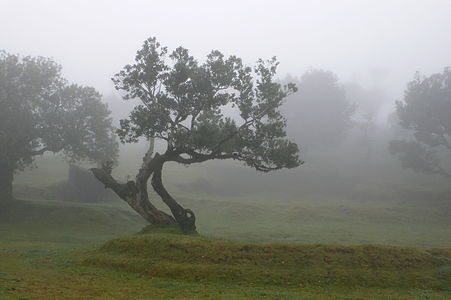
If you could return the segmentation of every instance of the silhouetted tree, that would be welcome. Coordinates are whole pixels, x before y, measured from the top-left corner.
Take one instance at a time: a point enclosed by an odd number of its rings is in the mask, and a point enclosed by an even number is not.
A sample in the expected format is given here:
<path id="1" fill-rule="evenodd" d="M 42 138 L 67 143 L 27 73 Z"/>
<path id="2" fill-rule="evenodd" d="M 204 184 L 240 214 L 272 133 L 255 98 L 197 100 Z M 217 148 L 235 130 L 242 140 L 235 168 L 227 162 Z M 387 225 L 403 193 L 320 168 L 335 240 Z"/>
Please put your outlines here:
<path id="1" fill-rule="evenodd" d="M 406 89 L 403 101 L 397 101 L 397 114 L 399 118 L 401 126 L 413 134 L 414 141 L 396 140 L 391 142 L 389 150 L 393 154 L 398 154 L 404 168 L 412 168 L 414 171 L 432 174 L 439 174 L 451 178 L 451 173 L 445 169 L 436 152 L 445 151 L 451 152 L 451 69 L 445 68 L 443 72 L 426 77 L 422 76 L 417 72 L 413 81 L 409 82 Z"/>
<path id="2" fill-rule="evenodd" d="M 314 69 L 307 72 L 302 76 L 297 84 L 299 88 L 299 92 L 291 96 L 284 106 L 283 110 L 287 113 L 288 123 L 288 130 L 296 139 L 304 144 L 314 146 L 322 145 L 329 146 L 336 145 L 342 141 L 351 125 L 351 117 L 354 113 L 355 109 L 354 105 L 348 101 L 344 88 L 338 82 L 336 75 L 328 71 Z"/>
<path id="3" fill-rule="evenodd" d="M 62 152 L 72 160 L 88 159 L 97 162 L 105 160 L 115 160 L 118 145 L 115 139 L 107 106 L 101 102 L 101 96 L 94 88 L 68 84 L 66 80 L 62 78 L 60 73 L 61 67 L 50 59 L 39 57 L 21 57 L 4 52 L 0 52 L 0 198 L 6 200 L 12 199 L 12 185 L 14 173 L 22 170 L 33 162 L 34 157 L 49 152 Z"/>
<path id="4" fill-rule="evenodd" d="M 103 184 L 93 177 L 91 172 L 89 170 L 71 163 L 68 169 L 68 177 L 67 181 L 58 184 L 54 186 L 54 190 L 59 198 L 65 201 L 82 202 L 101 202 L 110 201 L 117 198 L 116 196 L 112 191 L 105 189 Z"/>
<path id="5" fill-rule="evenodd" d="M 278 63 L 275 58 L 268 61 L 259 60 L 254 68 L 244 66 L 241 60 L 234 56 L 226 57 L 218 51 L 212 51 L 202 65 L 189 54 L 188 50 L 180 47 L 168 55 L 167 47 L 162 47 L 153 37 L 144 42 L 142 49 L 137 52 L 135 64 L 125 66 L 113 79 L 117 89 L 123 91 L 125 100 L 135 98 L 139 99 L 141 104 L 135 107 L 128 119 L 121 120 L 121 127 L 118 132 L 122 142 L 128 143 L 135 142 L 141 137 L 165 141 L 166 149 L 162 154 L 158 153 L 153 154 L 153 143 L 143 159 L 143 163 L 134 181 L 123 184 L 117 182 L 105 168 L 93 169 L 94 176 L 114 191 L 151 224 L 178 224 L 185 233 L 195 231 L 195 214 L 189 209 L 183 208 L 168 192 L 162 183 L 162 169 L 166 162 L 175 162 L 185 165 L 216 159 L 232 159 L 237 160 L 259 171 L 267 172 L 284 168 L 293 168 L 300 165 L 297 145 L 285 139 L 285 120 L 278 110 L 285 98 L 296 90 L 294 84 L 281 85 L 273 80 Z M 149 200 L 147 183 L 151 176 L 153 188 L 170 209 L 172 216 L 157 209 Z M 229 116 L 225 114 L 234 110 Z"/>

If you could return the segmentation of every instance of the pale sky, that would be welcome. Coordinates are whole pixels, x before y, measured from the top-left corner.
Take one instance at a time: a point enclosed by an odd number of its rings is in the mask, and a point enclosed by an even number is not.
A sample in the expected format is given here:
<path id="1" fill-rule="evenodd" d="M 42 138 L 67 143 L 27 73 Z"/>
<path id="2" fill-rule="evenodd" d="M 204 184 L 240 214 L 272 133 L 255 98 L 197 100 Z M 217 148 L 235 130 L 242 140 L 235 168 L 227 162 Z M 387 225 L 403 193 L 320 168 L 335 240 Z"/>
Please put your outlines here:
<path id="1" fill-rule="evenodd" d="M 451 65 L 451 0 L 379 0 L 291 1 L 287 0 L 269 1 L 204 1 L 198 0 L 186 1 L 146 1 L 130 0 L 126 1 L 62 0 L 0 0 L 0 48 L 11 53 L 52 57 L 63 66 L 63 73 L 70 81 L 95 87 L 105 94 L 112 93 L 110 78 L 128 63 L 132 63 L 135 53 L 140 47 L 144 39 L 153 36 L 171 49 L 181 45 L 189 49 L 194 56 L 203 59 L 213 49 L 242 57 L 250 65 L 260 57 L 267 58 L 277 56 L 280 61 L 280 78 L 288 74 L 299 76 L 310 67 L 321 68 L 335 72 L 342 82 L 353 80 L 367 86 L 378 85 L 385 89 L 394 101 L 401 96 L 406 83 L 416 70 L 428 75 Z"/>

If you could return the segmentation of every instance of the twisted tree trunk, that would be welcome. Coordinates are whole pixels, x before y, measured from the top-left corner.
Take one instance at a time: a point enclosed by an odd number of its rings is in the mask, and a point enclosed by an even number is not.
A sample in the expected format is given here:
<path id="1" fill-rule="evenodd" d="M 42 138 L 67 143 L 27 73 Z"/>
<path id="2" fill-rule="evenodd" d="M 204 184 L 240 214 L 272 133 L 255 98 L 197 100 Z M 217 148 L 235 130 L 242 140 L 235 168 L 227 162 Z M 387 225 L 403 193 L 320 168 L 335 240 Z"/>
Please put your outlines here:
<path id="1" fill-rule="evenodd" d="M 152 158 L 153 146 L 151 142 L 150 148 L 143 159 L 143 163 L 134 181 L 130 181 L 126 183 L 119 183 L 112 177 L 109 171 L 103 168 L 95 168 L 91 169 L 95 177 L 104 184 L 106 188 L 111 188 L 119 197 L 125 201 L 138 213 L 151 224 L 165 225 L 178 224 L 184 233 L 190 233 L 196 231 L 194 214 L 190 209 L 185 209 L 174 200 L 168 193 L 162 184 L 161 173 L 163 164 L 169 159 L 170 155 L 167 153 L 163 155 L 156 154 Z M 152 185 L 155 191 L 159 194 L 163 201 L 170 209 L 173 215 L 171 216 L 164 212 L 159 210 L 151 203 L 148 195 L 147 184 L 149 179 L 153 174 Z"/>
<path id="2" fill-rule="evenodd" d="M 152 186 L 154 189 L 162 199 L 165 204 L 169 207 L 176 221 L 184 233 L 196 232 L 195 219 L 195 215 L 192 210 L 183 208 L 181 205 L 177 203 L 175 199 L 168 193 L 164 186 L 162 182 L 162 171 L 163 163 L 157 165 L 153 173 L 152 180 Z"/>
<path id="3" fill-rule="evenodd" d="M 12 186 L 14 175 L 14 169 L 9 166 L 8 164 L 4 164 L 0 163 L 0 202 L 7 202 L 13 199 L 13 191 Z"/>

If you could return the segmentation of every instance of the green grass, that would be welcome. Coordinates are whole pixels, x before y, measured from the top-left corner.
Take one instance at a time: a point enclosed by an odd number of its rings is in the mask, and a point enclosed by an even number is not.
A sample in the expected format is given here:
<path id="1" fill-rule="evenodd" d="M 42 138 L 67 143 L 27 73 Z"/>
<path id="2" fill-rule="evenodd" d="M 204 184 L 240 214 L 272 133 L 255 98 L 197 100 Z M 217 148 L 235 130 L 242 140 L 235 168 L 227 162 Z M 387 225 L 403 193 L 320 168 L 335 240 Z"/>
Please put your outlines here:
<path id="1" fill-rule="evenodd" d="M 66 177 L 65 163 L 55 163 L 54 158 L 44 157 L 38 168 L 16 177 L 15 195 L 22 200 L 0 208 L 0 299 L 263 299 L 451 299 L 451 205 L 448 194 L 426 189 L 408 193 L 376 187 L 353 200 L 321 194 L 259 193 L 219 192 L 214 184 L 221 181 L 209 169 L 169 167 L 165 174 L 169 178 L 167 186 L 181 203 L 196 212 L 199 236 L 183 236 L 177 228 L 144 228 L 145 222 L 124 203 L 119 201 L 98 204 L 61 202 L 52 192 L 52 186 Z M 137 167 L 131 163 L 118 169 L 118 177 L 123 179 Z M 189 188 L 191 183 L 197 184 L 197 190 Z M 197 179 L 210 178 L 207 183 Z"/>
<path id="2" fill-rule="evenodd" d="M 218 237 L 242 241 L 263 242 L 316 243 L 339 244 L 376 244 L 423 247 L 451 247 L 451 226 L 450 209 L 442 206 L 435 207 L 399 204 L 375 203 L 350 203 L 336 204 L 332 203 L 314 204 L 307 203 L 291 204 L 274 204 L 253 202 L 243 203 L 233 201 L 181 200 L 183 204 L 192 209 L 197 213 L 198 226 L 201 233 L 211 237 Z"/>
<path id="3" fill-rule="evenodd" d="M 275 204 L 252 201 L 241 203 L 237 201 L 224 201 L 201 199 L 195 200 L 178 197 L 183 205 L 190 208 L 196 213 L 198 231 L 205 236 L 247 242 L 321 243 L 330 244 L 373 244 L 424 247 L 451 247 L 451 229 L 450 208 L 446 206 L 433 206 L 412 204 L 362 203 L 320 203 L 315 205 L 310 203 L 288 204 L 281 203 Z M 54 201 L 35 201 L 18 202 L 16 211 L 3 216 L 0 210 L 0 235 L 14 239 L 42 239 L 47 235 L 47 240 L 63 239 L 88 239 L 95 240 L 107 236 L 111 238 L 118 235 L 124 235 L 139 231 L 145 222 L 123 202 L 116 202 L 93 204 L 65 203 Z M 29 203 L 31 209 L 21 209 L 21 203 Z M 157 199 L 157 195 L 153 195 L 152 199 Z"/>
<path id="4" fill-rule="evenodd" d="M 151 228 L 147 233 L 112 240 L 100 246 L 72 245 L 61 243 L 2 243 L 0 247 L 0 299 L 192 299 L 399 299 L 449 299 L 451 295 L 451 249 L 420 249 L 407 247 L 306 245 L 241 243 L 210 239 L 200 236 L 182 236 L 174 229 Z"/>
<path id="5" fill-rule="evenodd" d="M 161 228 L 149 227 L 141 230 L 143 222 L 120 205 L 62 203 L 50 201 L 16 201 L 7 211 L 3 206 L 0 217 L 0 299 L 244 299 L 449 299 L 451 295 L 451 248 L 438 249 L 368 245 L 353 246 L 281 243 L 272 244 L 234 242 L 202 236 L 182 236 L 177 228 Z M 115 239 L 102 244 L 105 240 L 139 231 L 141 234 Z"/>
<path id="6" fill-rule="evenodd" d="M 376 185 L 369 190 L 359 186 L 354 193 L 348 192 L 356 198 L 345 198 L 341 195 L 291 193 L 275 188 L 278 192 L 241 194 L 222 194 L 217 190 L 218 182 L 227 183 L 230 178 L 220 174 L 221 168 L 231 168 L 216 162 L 202 166 L 198 165 L 188 168 L 169 164 L 164 174 L 167 181 L 167 187 L 184 206 L 192 209 L 196 213 L 199 232 L 208 237 L 216 237 L 239 241 L 262 242 L 347 244 L 372 244 L 426 247 L 451 247 L 451 205 L 449 192 L 434 189 L 438 186 L 408 190 Z M 37 200 L 58 199 L 51 195 L 49 187 L 59 182 L 67 176 L 66 164 L 57 158 L 44 156 L 37 162 L 38 168 L 23 173 L 17 176 L 15 192 L 20 199 Z M 128 155 L 116 171 L 116 177 L 125 180 L 127 175 L 133 175 L 138 167 L 140 160 Z M 115 209 L 134 214 L 126 204 L 118 200 L 114 202 L 85 206 L 85 208 L 94 208 L 100 214 Z M 209 178 L 204 185 L 212 184 L 216 188 L 212 190 L 195 184 L 202 178 Z M 151 198 L 154 204 L 162 209 L 166 209 L 157 195 L 152 194 Z M 247 169 L 250 181 L 262 175 Z M 192 185 L 198 190 L 185 190 Z M 94 226 L 91 220 L 86 227 Z M 59 212 L 57 218 L 65 213 Z M 68 216 L 69 219 L 77 218 Z"/>
<path id="7" fill-rule="evenodd" d="M 119 236 L 134 233 L 142 227 L 146 223 L 138 216 L 127 209 L 98 205 L 94 205 L 70 203 L 65 203 L 54 201 L 27 201 L 17 200 L 6 206 L 0 207 L 0 241 L 7 242 L 25 241 L 30 242 L 48 242 L 75 243 L 98 242 Z"/>
<path id="8" fill-rule="evenodd" d="M 108 242 L 95 252 L 88 255 L 84 262 L 90 265 L 100 266 L 163 278 L 178 279 L 193 282 L 209 282 L 265 286 L 263 285 L 284 286 L 293 288 L 301 286 L 336 286 L 347 287 L 352 286 L 386 288 L 405 288 L 441 290 L 451 291 L 451 249 L 437 249 L 421 250 L 414 248 L 369 245 L 361 246 L 349 246 L 274 244 L 255 244 L 213 240 L 201 237 L 183 236 L 172 233 L 156 233 L 116 239 Z"/>

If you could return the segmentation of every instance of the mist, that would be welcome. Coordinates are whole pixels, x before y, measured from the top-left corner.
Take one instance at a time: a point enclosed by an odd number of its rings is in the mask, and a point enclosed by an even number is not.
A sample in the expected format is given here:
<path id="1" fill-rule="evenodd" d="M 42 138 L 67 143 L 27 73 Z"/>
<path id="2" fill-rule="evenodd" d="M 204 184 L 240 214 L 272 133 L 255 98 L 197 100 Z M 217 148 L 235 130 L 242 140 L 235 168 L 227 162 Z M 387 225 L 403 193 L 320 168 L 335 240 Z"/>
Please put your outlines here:
<path id="1" fill-rule="evenodd" d="M 401 97 L 404 85 L 416 70 L 427 74 L 438 71 L 449 63 L 449 17 L 450 9 L 448 1 L 341 1 L 281 1 L 276 3 L 269 1 L 233 1 L 213 4 L 209 1 L 169 1 L 165 2 L 133 1 L 125 3 L 121 1 L 71 1 L 62 3 L 58 1 L 5 1 L 0 14 L 3 26 L 0 32 L 2 47 L 10 52 L 52 57 L 64 66 L 63 73 L 69 80 L 98 88 L 105 94 L 111 90 L 111 76 L 132 60 L 142 41 L 150 36 L 156 36 L 164 44 L 173 49 L 180 45 L 188 48 L 195 57 L 202 58 L 212 49 L 218 49 L 227 54 L 236 54 L 250 64 L 260 57 L 265 58 L 277 56 L 281 62 L 280 73 L 300 76 L 309 67 L 332 70 L 344 81 L 356 81 L 365 86 L 382 85 L 389 91 L 391 98 Z"/>
<path id="2" fill-rule="evenodd" d="M 162 298 L 202 299 L 197 291 L 210 284 L 204 297 L 264 297 L 325 296 L 323 286 L 331 287 L 331 295 L 344 297 L 350 290 L 356 298 L 375 299 L 377 294 L 395 299 L 421 299 L 424 294 L 448 298 L 451 234 L 451 4 L 449 0 L 389 1 L 350 0 L 210 1 L 144 1 L 0 0 L 0 243 L 0 269 L 14 278 L 24 278 L 23 270 L 35 270 L 35 266 L 23 264 L 40 259 L 34 251 L 43 251 L 39 277 L 52 278 L 44 260 L 59 269 L 64 258 L 75 273 L 81 265 L 94 274 L 103 269 L 140 274 L 150 286 L 123 293 L 124 289 L 143 284 L 130 277 L 120 286 L 110 285 L 116 275 L 105 273 L 105 281 L 94 280 L 88 291 L 98 290 L 112 299 L 134 299 L 161 294 Z M 27 292 L 24 283 L 4 283 L 0 271 L 0 297 L 40 296 L 38 287 Z M 25 254 L 27 261 L 8 257 L 10 248 Z M 416 254 L 419 266 L 392 267 L 411 260 Z M 354 265 L 343 263 L 360 255 L 366 258 Z M 80 247 L 82 262 L 76 260 L 72 246 Z M 41 297 L 70 299 L 50 291 Z M 375 271 L 396 272 L 384 279 Z M 181 282 L 196 285 L 196 292 L 184 287 Z M 70 274 L 62 270 L 62 281 L 67 282 Z M 274 279 L 267 289 L 264 275 Z M 88 292 L 77 290 L 77 297 L 87 297 Z M 54 291 L 61 291 L 62 282 L 56 281 Z M 248 290 L 255 283 L 261 293 Z M 155 255 L 152 261 L 141 253 Z M 212 268 L 198 271 L 201 264 Z M 153 276 L 162 282 L 160 290 Z M 184 270 L 180 265 L 195 264 Z M 304 257 L 297 262 L 289 257 Z M 212 270 L 225 269 L 224 274 Z"/>

